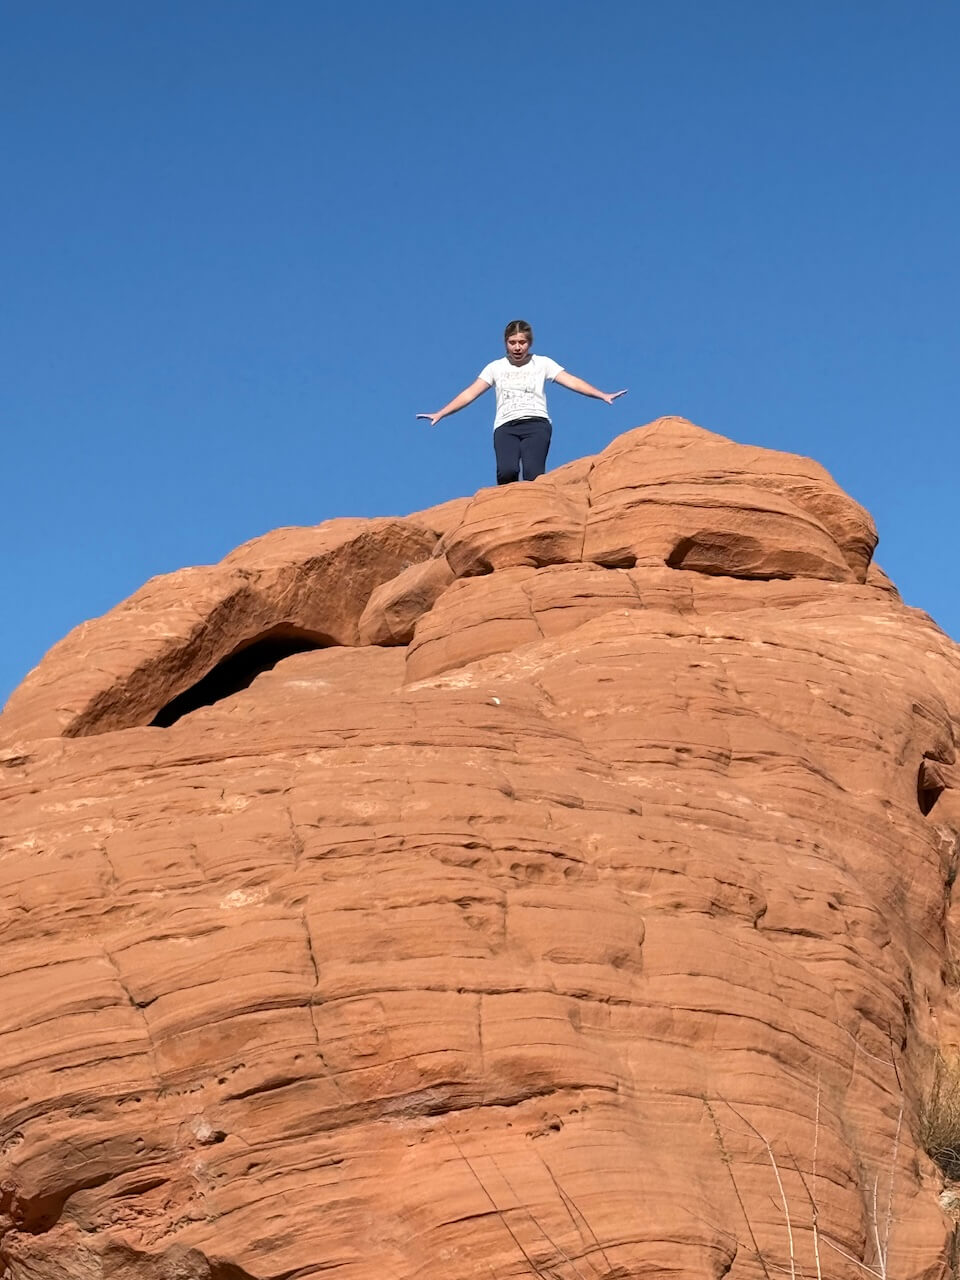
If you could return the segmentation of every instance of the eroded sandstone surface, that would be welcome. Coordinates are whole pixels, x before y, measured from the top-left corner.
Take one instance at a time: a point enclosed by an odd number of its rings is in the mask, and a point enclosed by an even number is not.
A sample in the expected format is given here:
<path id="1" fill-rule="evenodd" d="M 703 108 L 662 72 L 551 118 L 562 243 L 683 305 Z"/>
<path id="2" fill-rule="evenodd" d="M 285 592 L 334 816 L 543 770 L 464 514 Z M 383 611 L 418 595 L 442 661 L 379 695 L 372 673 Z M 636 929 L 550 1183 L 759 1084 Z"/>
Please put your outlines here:
<path id="1" fill-rule="evenodd" d="M 267 534 L 213 565 L 155 579 L 113 611 L 67 635 L 9 699 L 0 733 L 0 1276 L 17 1280 L 437 1280 L 538 1275 L 570 1280 L 818 1275 L 843 1280 L 872 1273 L 916 1280 L 952 1275 L 954 1223 L 919 1138 L 933 1054 L 953 1033 L 952 892 L 960 827 L 960 650 L 870 563 L 876 537 L 870 517 L 810 460 L 734 444 L 676 418 L 624 434 L 594 459 L 405 518 L 343 521 Z"/>

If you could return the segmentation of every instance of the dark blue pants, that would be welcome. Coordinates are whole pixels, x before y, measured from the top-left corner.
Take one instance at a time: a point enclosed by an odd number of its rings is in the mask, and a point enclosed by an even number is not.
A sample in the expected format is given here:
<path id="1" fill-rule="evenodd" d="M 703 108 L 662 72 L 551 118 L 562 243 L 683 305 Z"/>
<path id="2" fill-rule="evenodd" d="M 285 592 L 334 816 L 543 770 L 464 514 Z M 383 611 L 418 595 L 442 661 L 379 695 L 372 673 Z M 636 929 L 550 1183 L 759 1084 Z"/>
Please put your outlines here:
<path id="1" fill-rule="evenodd" d="M 524 481 L 533 480 L 544 473 L 552 432 L 551 424 L 546 418 L 528 418 L 510 421 L 497 428 L 494 433 L 494 443 L 498 486 L 519 480 L 522 465 Z"/>

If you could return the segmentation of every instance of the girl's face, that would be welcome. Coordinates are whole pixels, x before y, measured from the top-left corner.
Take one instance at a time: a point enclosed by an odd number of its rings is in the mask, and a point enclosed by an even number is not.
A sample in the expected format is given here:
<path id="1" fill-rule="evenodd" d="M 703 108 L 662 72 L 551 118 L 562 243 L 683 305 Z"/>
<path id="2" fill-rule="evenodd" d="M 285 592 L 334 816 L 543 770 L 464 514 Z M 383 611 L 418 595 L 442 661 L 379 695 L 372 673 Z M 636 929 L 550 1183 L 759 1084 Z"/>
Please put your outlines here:
<path id="1" fill-rule="evenodd" d="M 507 356 L 512 364 L 521 365 L 527 360 L 532 339 L 528 333 L 521 332 L 510 335 L 505 341 Z"/>

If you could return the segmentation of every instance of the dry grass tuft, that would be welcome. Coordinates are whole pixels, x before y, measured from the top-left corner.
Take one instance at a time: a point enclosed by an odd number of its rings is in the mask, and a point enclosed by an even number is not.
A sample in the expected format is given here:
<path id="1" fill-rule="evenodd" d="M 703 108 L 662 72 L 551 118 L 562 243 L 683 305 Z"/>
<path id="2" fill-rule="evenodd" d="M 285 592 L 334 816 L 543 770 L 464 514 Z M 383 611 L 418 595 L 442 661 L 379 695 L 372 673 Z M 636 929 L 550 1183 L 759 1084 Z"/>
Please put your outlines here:
<path id="1" fill-rule="evenodd" d="M 951 1179 L 960 1179 L 960 1057 L 947 1058 L 939 1053 L 934 1062 L 931 1084 L 920 1113 L 919 1139 L 924 1149 L 945 1175 Z"/>

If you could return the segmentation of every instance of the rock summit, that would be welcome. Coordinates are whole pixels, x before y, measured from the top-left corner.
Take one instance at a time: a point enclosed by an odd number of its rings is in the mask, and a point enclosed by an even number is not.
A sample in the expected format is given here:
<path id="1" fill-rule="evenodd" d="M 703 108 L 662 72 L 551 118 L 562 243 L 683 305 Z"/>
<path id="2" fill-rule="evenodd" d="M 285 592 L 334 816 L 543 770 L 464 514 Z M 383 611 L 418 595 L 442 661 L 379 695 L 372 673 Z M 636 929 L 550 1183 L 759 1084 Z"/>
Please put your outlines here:
<path id="1" fill-rule="evenodd" d="M 921 612 L 907 607 L 872 558 L 877 536 L 871 518 L 813 461 L 736 443 L 670 417 L 622 435 L 596 457 L 404 518 L 350 519 L 267 533 L 212 565 L 161 576 L 57 644 L 10 698 L 0 723 L 0 1275 L 6 1280 L 447 1280 L 540 1276 L 558 1280 L 741 1280 L 778 1275 L 926 1280 L 953 1275 L 955 1196 L 929 1154 L 932 1101 L 955 1069 L 957 965 L 951 950 L 960 825 L 960 649 Z"/>

